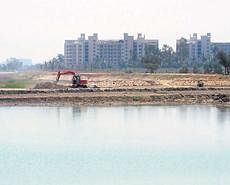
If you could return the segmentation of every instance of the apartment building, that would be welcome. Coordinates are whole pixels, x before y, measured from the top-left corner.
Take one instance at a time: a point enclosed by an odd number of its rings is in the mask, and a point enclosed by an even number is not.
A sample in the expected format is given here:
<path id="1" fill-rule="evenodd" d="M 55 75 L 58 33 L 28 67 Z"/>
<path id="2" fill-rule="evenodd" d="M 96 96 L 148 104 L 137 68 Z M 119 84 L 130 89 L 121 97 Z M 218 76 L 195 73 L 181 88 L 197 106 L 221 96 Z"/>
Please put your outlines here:
<path id="1" fill-rule="evenodd" d="M 113 40 L 109 40 L 107 41 L 100 41 L 98 45 L 99 45 L 99 60 L 103 61 L 105 63 L 113 64 L 114 66 L 118 66 L 121 61 L 123 61 L 123 47 L 124 41 L 122 40 L 117 41 Z"/>
<path id="2" fill-rule="evenodd" d="M 85 34 L 81 34 L 80 38 L 76 40 L 66 40 L 65 43 L 64 56 L 65 54 L 65 63 L 68 64 L 80 66 L 85 66 L 94 64 L 98 61 L 114 66 L 118 66 L 118 65 L 123 63 L 127 63 L 135 57 L 139 60 L 145 55 L 145 46 L 152 46 L 158 49 L 158 40 L 146 40 L 142 34 L 138 34 L 137 39 L 132 36 L 128 35 L 128 33 L 124 33 L 122 40 L 98 40 L 98 34 L 94 33 L 92 36 L 88 36 L 88 39 L 86 39 Z"/>
<path id="3" fill-rule="evenodd" d="M 176 49 L 177 55 L 184 60 L 185 60 L 186 57 L 190 62 L 190 63 L 199 61 L 201 62 L 205 59 L 210 59 L 214 57 L 217 53 L 217 52 L 222 51 L 228 55 L 230 55 L 230 43 L 228 42 L 211 42 L 211 34 L 209 33 L 206 35 L 201 36 L 199 40 L 198 37 L 196 33 L 195 33 L 188 39 L 182 38 L 176 41 Z M 181 54 L 185 55 L 180 57 L 180 53 Z"/>
<path id="4" fill-rule="evenodd" d="M 179 62 L 182 63 L 187 62 L 187 61 L 189 57 L 189 44 L 187 39 L 182 37 L 182 38 L 177 40 L 176 43 L 176 51 L 178 59 Z"/>
<path id="5" fill-rule="evenodd" d="M 190 61 L 200 61 L 204 59 L 208 59 L 212 56 L 211 43 L 211 34 L 209 33 L 207 33 L 207 35 L 200 36 L 202 37 L 199 40 L 196 33 L 194 33 L 192 37 L 191 35 L 189 41 L 188 39 L 189 51 L 189 57 Z"/>
<path id="6" fill-rule="evenodd" d="M 224 42 L 217 42 L 212 44 L 213 50 L 215 52 L 217 52 L 222 51 L 228 55 L 230 55 L 230 43 Z"/>
<path id="7" fill-rule="evenodd" d="M 86 57 L 85 53 L 86 54 L 85 50 L 87 43 L 87 41 L 85 39 L 85 34 L 81 34 L 80 38 L 78 38 L 78 40 L 76 42 L 76 59 L 75 63 L 78 65 L 84 65 L 84 64 L 86 61 Z"/>
<path id="8" fill-rule="evenodd" d="M 94 33 L 93 36 L 89 36 L 88 39 L 88 63 L 91 64 L 95 63 L 97 61 L 99 53 L 98 48 L 99 50 L 98 43 L 99 45 L 98 40 L 98 34 Z"/>
<path id="9" fill-rule="evenodd" d="M 183 38 L 180 39 L 176 41 L 176 51 L 179 58 L 179 60 L 187 60 L 187 58 L 190 63 L 197 62 L 201 62 L 205 59 L 210 59 L 213 55 L 212 45 L 211 38 L 211 34 L 209 33 L 205 34 L 207 35 L 202 35 L 199 39 L 197 33 L 194 33 L 189 39 Z"/>
<path id="10" fill-rule="evenodd" d="M 77 59 L 77 40 L 65 40 L 64 49 L 64 59 L 66 64 L 71 65 L 76 65 L 78 60 Z"/>
<path id="11" fill-rule="evenodd" d="M 134 38 L 133 36 L 129 36 L 128 33 L 124 33 L 124 38 L 123 42 L 124 40 L 123 49 L 123 61 L 124 63 L 128 63 L 129 61 L 132 57 L 132 56 L 134 49 Z"/>
<path id="12" fill-rule="evenodd" d="M 145 53 L 145 36 L 141 36 L 143 35 L 139 33 L 136 40 L 133 44 L 134 48 L 134 51 L 132 51 L 136 53 L 136 57 L 137 59 L 141 59 L 141 58 Z"/>

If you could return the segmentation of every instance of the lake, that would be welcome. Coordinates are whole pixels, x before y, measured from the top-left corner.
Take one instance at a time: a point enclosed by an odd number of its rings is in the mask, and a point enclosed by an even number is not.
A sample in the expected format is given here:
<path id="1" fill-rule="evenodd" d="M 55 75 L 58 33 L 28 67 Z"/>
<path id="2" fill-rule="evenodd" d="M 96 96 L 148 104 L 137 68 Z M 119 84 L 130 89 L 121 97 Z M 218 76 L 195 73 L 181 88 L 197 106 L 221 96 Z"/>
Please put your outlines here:
<path id="1" fill-rule="evenodd" d="M 0 107 L 0 185 L 7 185 L 151 185 L 226 185 L 230 183 L 230 108 L 220 108 L 209 106 L 187 106 L 128 106 L 104 107 Z"/>

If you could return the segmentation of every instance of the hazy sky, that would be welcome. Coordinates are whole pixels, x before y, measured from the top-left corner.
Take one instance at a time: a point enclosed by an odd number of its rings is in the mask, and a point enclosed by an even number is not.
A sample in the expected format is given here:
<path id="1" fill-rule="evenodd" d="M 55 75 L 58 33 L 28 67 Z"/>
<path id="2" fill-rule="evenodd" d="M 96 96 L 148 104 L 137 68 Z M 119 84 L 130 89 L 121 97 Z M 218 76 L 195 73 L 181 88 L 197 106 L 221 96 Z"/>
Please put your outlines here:
<path id="1" fill-rule="evenodd" d="M 100 39 L 117 39 L 122 38 L 123 32 L 127 32 L 136 36 L 138 32 L 144 33 L 147 38 L 160 39 L 160 45 L 167 43 L 175 48 L 175 40 L 182 36 L 188 37 L 194 32 L 201 34 L 212 33 L 212 39 L 215 41 L 226 41 L 230 42 L 230 13 L 229 9 L 230 5 L 230 0 L 148 0 L 5 0 L 0 0 L 0 61 L 11 56 L 28 58 L 32 58 L 35 62 L 46 60 L 54 56 L 58 53 L 63 53 L 64 39 L 74 39 L 78 37 L 80 33 L 84 32 L 88 35 L 97 32 Z"/>

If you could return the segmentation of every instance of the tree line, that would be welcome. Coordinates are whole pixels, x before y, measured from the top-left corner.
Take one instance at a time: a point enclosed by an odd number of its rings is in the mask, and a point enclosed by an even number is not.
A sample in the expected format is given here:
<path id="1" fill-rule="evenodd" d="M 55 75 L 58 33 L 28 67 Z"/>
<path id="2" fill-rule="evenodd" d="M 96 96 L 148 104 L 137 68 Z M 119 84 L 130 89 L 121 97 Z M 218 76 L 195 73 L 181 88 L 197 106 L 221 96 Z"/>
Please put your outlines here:
<path id="1" fill-rule="evenodd" d="M 187 56 L 188 54 L 186 50 L 181 50 L 176 53 L 173 48 L 167 45 L 163 45 L 162 49 L 157 49 L 153 46 L 149 46 L 145 48 L 145 56 L 139 61 L 134 53 L 128 63 L 124 63 L 120 62 L 115 66 L 111 63 L 107 63 L 103 61 L 98 60 L 93 64 L 83 66 L 82 65 L 80 69 L 93 70 L 97 69 L 101 70 L 108 69 L 112 70 L 115 69 L 123 69 L 127 70 L 135 68 L 145 68 L 147 72 L 153 73 L 160 69 L 176 69 L 177 72 L 186 73 L 190 72 L 197 73 L 223 73 L 229 76 L 230 72 L 230 55 L 228 55 L 222 51 L 216 52 L 213 58 L 207 59 L 203 58 L 201 62 L 189 62 Z M 41 64 L 37 64 L 25 69 L 40 70 L 51 71 L 69 69 L 79 69 L 79 67 L 79 66 L 70 65 L 66 65 L 64 59 L 64 54 L 59 54 L 50 60 L 45 62 Z M 23 69 L 23 64 L 14 58 L 9 59 L 11 60 L 7 60 L 5 64 L 0 64 L 0 71 L 14 71 Z"/>
<path id="2" fill-rule="evenodd" d="M 15 71 L 19 70 L 23 68 L 23 63 L 18 60 L 19 59 L 13 58 L 9 58 L 11 59 L 7 59 L 5 63 L 1 64 L 0 65 L 0 71 Z"/>
<path id="3" fill-rule="evenodd" d="M 172 68 L 178 69 L 178 72 L 184 73 L 188 73 L 189 71 L 195 73 L 216 73 L 229 75 L 230 73 L 230 55 L 228 55 L 222 51 L 219 51 L 215 53 L 213 57 L 208 59 L 204 58 L 200 61 L 192 61 L 192 62 L 188 60 L 188 53 L 186 53 L 186 50 L 182 50 L 178 52 L 177 53 L 173 51 L 172 47 L 165 45 L 164 45 L 161 50 L 151 49 L 152 48 L 147 48 L 146 54 L 142 59 L 141 61 L 144 66 L 146 70 L 152 73 L 159 69 L 163 69 Z"/>

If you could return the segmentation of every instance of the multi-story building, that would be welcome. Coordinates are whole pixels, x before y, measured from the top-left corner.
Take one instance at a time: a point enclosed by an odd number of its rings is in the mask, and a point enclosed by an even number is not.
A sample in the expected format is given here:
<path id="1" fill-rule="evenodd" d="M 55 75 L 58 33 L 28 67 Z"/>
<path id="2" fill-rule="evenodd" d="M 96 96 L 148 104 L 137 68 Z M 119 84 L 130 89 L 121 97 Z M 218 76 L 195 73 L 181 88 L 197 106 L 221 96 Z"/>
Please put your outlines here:
<path id="1" fill-rule="evenodd" d="M 119 64 L 119 62 L 123 61 L 123 57 L 122 53 L 123 45 L 124 41 L 122 40 L 117 41 L 113 40 L 109 40 L 111 41 L 100 41 L 99 44 L 99 60 L 103 61 L 105 63 L 111 64 L 115 66 L 118 66 Z"/>
<path id="2" fill-rule="evenodd" d="M 143 35 L 139 33 L 137 38 L 134 42 L 134 53 L 136 54 L 136 58 L 139 60 L 141 60 L 141 59 L 145 54 L 145 42 L 146 44 L 145 36 L 141 36 Z"/>
<path id="3" fill-rule="evenodd" d="M 177 54 L 180 58 L 180 54 L 186 54 L 187 52 L 187 57 L 191 63 L 194 62 L 200 61 L 201 62 L 204 60 L 212 59 L 219 51 L 222 51 L 228 55 L 230 55 L 230 43 L 228 42 L 211 42 L 211 34 L 209 33 L 206 34 L 208 35 L 201 36 L 201 38 L 199 40 L 196 33 L 194 33 L 192 37 L 191 35 L 189 40 L 182 38 L 179 40 L 177 40 L 176 49 Z"/>
<path id="4" fill-rule="evenodd" d="M 182 37 L 182 38 L 176 41 L 176 51 L 178 58 L 179 62 L 187 62 L 187 60 L 189 57 L 189 45 L 188 40 Z"/>
<path id="5" fill-rule="evenodd" d="M 151 48 L 155 50 L 156 51 L 160 50 L 159 49 L 159 41 L 157 40 L 145 40 L 144 49 L 145 52 L 142 54 L 146 54 L 146 49 L 145 51 L 146 47 L 148 48 Z"/>
<path id="6" fill-rule="evenodd" d="M 211 34 L 209 33 L 206 35 L 201 36 L 199 40 L 197 34 L 198 33 L 194 33 L 188 40 L 184 38 L 182 38 L 176 41 L 176 51 L 180 58 L 180 60 L 186 60 L 186 58 L 191 62 L 189 63 L 197 62 L 201 62 L 205 59 L 210 59 L 212 56 L 212 51 Z"/>
<path id="7" fill-rule="evenodd" d="M 222 51 L 228 55 L 230 55 L 230 43 L 225 42 L 227 43 L 219 42 L 218 43 L 214 43 L 212 44 L 213 50 L 213 52 L 217 52 Z"/>
<path id="8" fill-rule="evenodd" d="M 85 35 L 83 34 L 82 33 L 80 39 L 79 37 L 76 43 L 76 64 L 78 65 L 82 65 L 86 62 L 85 49 L 86 46 Z"/>
<path id="9" fill-rule="evenodd" d="M 93 64 L 98 58 L 98 34 L 94 33 L 93 36 L 89 36 L 88 39 L 88 62 L 89 64 Z"/>
<path id="10" fill-rule="evenodd" d="M 177 40 L 176 41 L 176 52 L 178 53 L 183 51 L 186 50 L 188 54 L 189 48 L 189 44 L 187 39 L 182 37 L 183 38 L 181 38 Z"/>
<path id="11" fill-rule="evenodd" d="M 201 57 L 208 59 L 209 58 L 212 56 L 212 52 L 211 45 L 212 47 L 211 38 L 211 33 L 207 33 L 207 35 L 201 36 L 201 41 L 200 39 L 201 45 Z"/>
<path id="12" fill-rule="evenodd" d="M 128 63 L 131 58 L 132 60 L 134 49 L 134 38 L 133 36 L 129 36 L 128 33 L 124 33 L 124 37 L 123 52 L 123 61 L 124 63 Z"/>
<path id="13" fill-rule="evenodd" d="M 124 33 L 124 38 L 121 40 L 98 40 L 98 36 L 96 33 L 92 35 L 94 36 L 89 36 L 87 41 L 85 38 L 85 34 L 81 34 L 81 37 L 76 40 L 66 40 L 65 43 L 64 56 L 65 54 L 65 63 L 68 64 L 80 66 L 85 66 L 94 64 L 98 61 L 114 66 L 118 66 L 120 64 L 127 64 L 132 60 L 136 59 L 140 61 L 145 54 L 145 49 L 148 45 L 158 49 L 158 40 L 146 40 L 145 37 L 140 34 L 139 33 L 136 41 L 133 36 L 129 36 L 128 33 Z"/>
<path id="14" fill-rule="evenodd" d="M 211 45 L 211 35 L 209 32 L 207 35 L 201 36 L 201 39 L 199 39 L 198 40 L 196 32 L 195 34 L 194 32 L 193 36 L 190 36 L 190 40 L 188 41 L 189 47 L 189 57 L 190 61 L 200 61 L 204 59 L 208 59 L 212 56 Z"/>
<path id="15" fill-rule="evenodd" d="M 65 40 L 64 49 L 64 59 L 66 64 L 69 65 L 76 65 L 78 60 L 77 59 L 77 40 Z"/>

